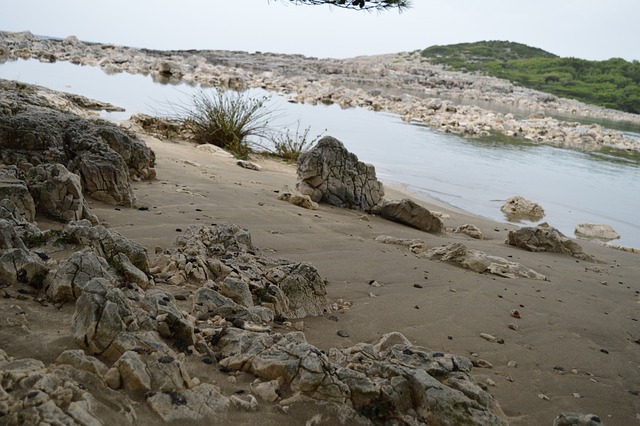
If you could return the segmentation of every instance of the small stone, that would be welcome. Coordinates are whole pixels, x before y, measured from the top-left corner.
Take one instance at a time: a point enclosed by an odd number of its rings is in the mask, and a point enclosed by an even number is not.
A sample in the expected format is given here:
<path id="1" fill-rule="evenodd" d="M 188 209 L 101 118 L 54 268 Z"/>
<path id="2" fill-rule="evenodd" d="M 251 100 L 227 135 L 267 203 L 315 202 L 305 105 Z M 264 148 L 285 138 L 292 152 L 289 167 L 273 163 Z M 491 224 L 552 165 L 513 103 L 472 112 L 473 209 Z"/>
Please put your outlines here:
<path id="1" fill-rule="evenodd" d="M 521 319 L 521 316 L 518 310 L 513 309 L 512 311 L 511 309 L 511 316 L 518 319 Z"/>
<path id="2" fill-rule="evenodd" d="M 371 298 L 376 298 L 377 296 L 371 292 L 369 292 L 368 296 Z"/>
<path id="3" fill-rule="evenodd" d="M 573 397 L 576 398 L 581 398 L 581 395 L 578 393 L 572 393 Z"/>
<path id="4" fill-rule="evenodd" d="M 480 337 L 488 341 L 492 342 L 496 342 L 497 340 L 498 339 L 494 336 L 490 334 L 486 333 L 482 333 L 481 332 Z"/>
<path id="5" fill-rule="evenodd" d="M 604 353 L 605 354 L 609 354 L 609 351 L 606 349 L 602 348 L 601 350 L 600 348 L 600 352 Z"/>
<path id="6" fill-rule="evenodd" d="M 502 338 L 499 338 L 495 341 L 499 344 L 504 344 L 505 342 L 506 341 Z"/>
<path id="7" fill-rule="evenodd" d="M 509 368 L 513 368 L 517 367 L 517 362 L 515 361 L 509 361 L 507 365 Z"/>
<path id="8" fill-rule="evenodd" d="M 510 381 L 508 382 L 513 382 L 515 381 L 513 377 L 509 375 L 508 374 L 505 378 L 505 380 Z"/>
<path id="9" fill-rule="evenodd" d="M 511 323 L 508 326 L 508 328 L 513 329 L 511 330 L 517 331 L 519 330 L 519 326 L 517 324 Z"/>
<path id="10" fill-rule="evenodd" d="M 369 280 L 369 285 L 373 287 L 380 287 L 383 285 L 381 284 L 375 280 L 371 280 L 370 282 Z"/>
<path id="11" fill-rule="evenodd" d="M 346 332 L 341 330 L 338 330 L 337 333 L 337 335 L 341 337 L 346 338 L 350 336 L 349 333 Z"/>
<path id="12" fill-rule="evenodd" d="M 422 289 L 423 287 L 422 285 L 418 283 L 414 283 L 413 286 L 415 288 L 417 288 Z"/>
<path id="13" fill-rule="evenodd" d="M 117 367 L 111 367 L 107 372 L 104 377 L 104 381 L 107 386 L 112 389 L 117 390 L 122 386 L 122 382 L 120 373 Z"/>
<path id="14" fill-rule="evenodd" d="M 490 362 L 483 359 L 474 359 L 473 361 L 472 359 L 472 364 L 474 367 L 481 368 L 486 368 L 490 369 L 494 367 L 493 366 Z"/>
<path id="15" fill-rule="evenodd" d="M 293 328 L 298 331 L 304 331 L 305 326 L 303 321 L 301 321 L 293 323 Z"/>
<path id="16" fill-rule="evenodd" d="M 550 398 L 547 396 L 541 393 L 536 396 L 539 398 L 539 399 L 548 401 Z"/>
<path id="17" fill-rule="evenodd" d="M 489 378 L 488 377 L 486 381 L 487 385 L 494 387 L 496 386 L 496 382 Z"/>

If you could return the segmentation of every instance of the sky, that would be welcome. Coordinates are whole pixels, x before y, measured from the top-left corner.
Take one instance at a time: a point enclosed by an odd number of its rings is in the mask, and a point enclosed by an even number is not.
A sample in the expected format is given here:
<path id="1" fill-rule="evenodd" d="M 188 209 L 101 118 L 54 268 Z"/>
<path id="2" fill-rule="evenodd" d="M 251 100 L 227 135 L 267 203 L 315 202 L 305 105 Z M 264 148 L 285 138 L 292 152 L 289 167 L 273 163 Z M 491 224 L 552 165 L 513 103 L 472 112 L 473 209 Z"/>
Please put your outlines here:
<path id="1" fill-rule="evenodd" d="M 593 60 L 604 60 L 614 57 L 640 61 L 640 0 L 413 0 L 413 8 L 400 14 L 396 11 L 366 13 L 322 6 L 296 6 L 286 0 L 113 0 L 106 1 L 80 0 L 0 0 L 0 31 L 30 31 L 34 34 L 59 37 L 74 35 L 82 40 L 154 49 L 211 49 L 303 54 L 307 56 L 339 58 L 417 50 L 432 46 L 486 40 L 504 40 L 522 43 L 560 55 Z"/>

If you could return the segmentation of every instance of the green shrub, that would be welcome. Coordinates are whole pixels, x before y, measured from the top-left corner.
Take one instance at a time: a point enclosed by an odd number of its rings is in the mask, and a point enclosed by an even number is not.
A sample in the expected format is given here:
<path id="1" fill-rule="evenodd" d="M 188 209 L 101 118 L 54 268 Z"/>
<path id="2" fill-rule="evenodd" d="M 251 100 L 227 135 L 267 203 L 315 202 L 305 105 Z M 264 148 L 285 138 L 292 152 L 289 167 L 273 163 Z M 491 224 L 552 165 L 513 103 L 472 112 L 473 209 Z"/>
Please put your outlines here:
<path id="1" fill-rule="evenodd" d="M 313 139 L 309 139 L 310 126 L 302 130 L 300 128 L 300 122 L 298 122 L 294 133 L 290 128 L 287 128 L 282 132 L 273 135 L 272 140 L 275 152 L 273 153 L 277 156 L 290 161 L 296 161 L 301 153 L 311 148 L 323 134 L 316 135 Z"/>
<path id="2" fill-rule="evenodd" d="M 258 143 L 248 138 L 266 138 L 268 134 L 268 125 L 271 112 L 266 105 L 268 97 L 252 98 L 238 92 L 230 92 L 214 91 L 208 92 L 202 91 L 192 97 L 192 105 L 182 108 L 181 119 L 185 127 L 192 135 L 194 141 L 201 144 L 211 144 L 222 148 L 230 152 L 239 158 L 246 159 Z"/>

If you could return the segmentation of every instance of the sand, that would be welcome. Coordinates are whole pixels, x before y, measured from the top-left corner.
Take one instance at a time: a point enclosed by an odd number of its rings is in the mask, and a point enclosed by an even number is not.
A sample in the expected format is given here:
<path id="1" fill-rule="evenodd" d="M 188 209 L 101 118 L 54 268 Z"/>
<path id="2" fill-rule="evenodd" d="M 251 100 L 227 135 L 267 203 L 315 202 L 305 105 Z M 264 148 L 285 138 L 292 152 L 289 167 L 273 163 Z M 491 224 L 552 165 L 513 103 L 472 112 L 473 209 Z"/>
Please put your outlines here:
<path id="1" fill-rule="evenodd" d="M 473 374 L 498 400 L 512 425 L 550 425 L 559 413 L 567 411 L 598 414 L 607 425 L 640 424 L 640 281 L 640 256 L 603 247 L 598 243 L 579 240 L 585 251 L 601 261 L 595 264 L 556 254 L 528 252 L 505 244 L 507 232 L 516 225 L 493 222 L 426 199 L 412 198 L 427 208 L 448 213 L 447 228 L 471 223 L 479 227 L 488 239 L 476 240 L 457 234 L 432 235 L 371 215 L 321 204 L 318 210 L 307 210 L 276 199 L 283 189 L 296 187 L 295 166 L 267 158 L 252 159 L 263 167 L 259 172 L 238 167 L 234 159 L 197 150 L 193 144 L 161 141 L 145 135 L 146 143 L 157 153 L 157 181 L 135 183 L 137 206 L 148 210 L 119 208 L 93 201 L 91 207 L 105 225 L 146 246 L 152 258 L 157 247 L 168 248 L 181 231 L 193 223 L 235 223 L 250 231 L 254 243 L 268 255 L 312 263 L 326 280 L 330 299 L 346 307 L 335 314 L 338 322 L 325 317 L 304 318 L 304 331 L 309 342 L 323 349 L 351 346 L 358 342 L 375 342 L 384 332 L 399 331 L 417 345 L 488 361 L 494 368 L 474 368 Z M 31 334 L 6 326 L 7 318 L 15 318 L 11 300 L 2 300 L 0 344 L 11 356 L 32 356 L 51 363 L 63 349 L 74 348 L 68 321 L 73 312 L 73 305 L 44 308 L 30 299 L 18 302 L 27 315 Z M 416 257 L 405 247 L 375 242 L 378 235 L 422 239 L 432 248 L 456 241 L 493 255 L 511 259 L 546 275 L 550 281 L 504 278 L 471 272 L 448 263 Z M 213 375 L 198 363 L 190 363 L 192 375 L 230 387 L 224 377 Z M 388 200 L 408 197 L 398 188 L 386 187 Z M 479 336 L 486 332 L 504 340 L 503 344 L 487 341 Z M 304 423 L 307 413 L 300 413 L 290 424 Z M 236 423 L 252 421 L 244 414 Z M 515 309 L 521 314 L 519 320 L 510 314 Z M 371 279 L 381 284 L 378 288 L 369 285 Z M 339 337 L 337 331 L 347 332 L 348 337 Z M 140 408 L 144 421 L 144 403 Z M 518 330 L 507 327 L 516 323 Z"/>

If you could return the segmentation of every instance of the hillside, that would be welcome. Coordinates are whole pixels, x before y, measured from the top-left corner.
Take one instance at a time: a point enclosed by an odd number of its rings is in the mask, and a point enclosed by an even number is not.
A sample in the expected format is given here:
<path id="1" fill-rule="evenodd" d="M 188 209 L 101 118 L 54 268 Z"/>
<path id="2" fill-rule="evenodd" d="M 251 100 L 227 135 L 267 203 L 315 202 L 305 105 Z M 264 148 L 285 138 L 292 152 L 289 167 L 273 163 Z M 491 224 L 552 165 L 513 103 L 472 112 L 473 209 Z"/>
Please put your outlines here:
<path id="1" fill-rule="evenodd" d="M 465 43 L 443 46 L 434 46 L 424 49 L 420 54 L 431 62 L 445 65 L 447 68 L 467 72 L 477 72 L 505 79 L 519 85 L 591 104 L 633 113 L 640 114 L 640 62 L 614 58 L 604 61 L 592 61 L 574 58 L 563 58 L 543 50 L 522 44 L 504 41 L 482 41 L 474 43 Z"/>

